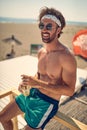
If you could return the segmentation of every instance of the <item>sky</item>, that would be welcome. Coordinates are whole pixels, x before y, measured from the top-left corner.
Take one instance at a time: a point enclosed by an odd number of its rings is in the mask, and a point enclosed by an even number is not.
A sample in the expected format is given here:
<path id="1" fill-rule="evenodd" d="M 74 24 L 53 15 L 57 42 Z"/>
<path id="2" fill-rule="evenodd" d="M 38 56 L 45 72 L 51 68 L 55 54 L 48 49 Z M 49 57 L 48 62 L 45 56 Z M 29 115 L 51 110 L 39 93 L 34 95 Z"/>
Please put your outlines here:
<path id="1" fill-rule="evenodd" d="M 0 0 L 0 17 L 4 17 L 19 18 L 31 18 L 38 19 L 39 12 L 40 10 L 43 6 L 52 7 L 59 10 L 64 16 L 67 21 L 74 21 L 83 22 L 87 22 L 87 0 Z"/>

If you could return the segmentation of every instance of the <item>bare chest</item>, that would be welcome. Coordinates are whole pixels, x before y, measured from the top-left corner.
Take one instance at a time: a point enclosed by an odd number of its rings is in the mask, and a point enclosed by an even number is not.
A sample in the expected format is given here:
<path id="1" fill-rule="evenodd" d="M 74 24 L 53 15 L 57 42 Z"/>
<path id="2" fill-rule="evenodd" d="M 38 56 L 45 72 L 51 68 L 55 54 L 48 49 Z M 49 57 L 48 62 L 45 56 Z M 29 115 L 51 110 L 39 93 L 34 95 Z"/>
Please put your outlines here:
<path id="1" fill-rule="evenodd" d="M 55 52 L 54 54 L 52 53 L 53 54 L 44 55 L 43 54 L 39 60 L 38 65 L 38 69 L 41 74 L 45 74 L 52 78 L 56 78 L 60 77 L 61 71 L 61 67 L 59 59 L 57 54 Z"/>

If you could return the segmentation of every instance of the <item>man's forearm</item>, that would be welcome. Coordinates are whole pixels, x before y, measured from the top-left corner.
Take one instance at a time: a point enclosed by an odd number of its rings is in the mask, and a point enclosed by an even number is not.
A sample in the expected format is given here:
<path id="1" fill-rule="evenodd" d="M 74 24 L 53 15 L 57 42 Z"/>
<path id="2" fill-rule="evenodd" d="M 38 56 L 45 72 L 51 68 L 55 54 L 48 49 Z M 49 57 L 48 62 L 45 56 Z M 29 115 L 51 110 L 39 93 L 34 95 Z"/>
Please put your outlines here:
<path id="1" fill-rule="evenodd" d="M 40 80 L 38 80 L 38 84 L 41 86 L 40 89 L 45 89 L 50 92 L 57 94 L 63 95 L 72 96 L 74 92 L 74 89 L 73 89 L 67 85 L 62 84 L 64 85 L 60 84 L 62 85 L 54 85 Z"/>
<path id="2" fill-rule="evenodd" d="M 63 95 L 72 96 L 74 92 L 74 88 L 72 88 L 69 86 L 65 84 L 60 84 L 54 85 L 50 83 L 37 79 L 33 77 L 32 78 L 36 83 L 37 81 L 37 85 L 40 86 L 39 89 L 45 89 L 50 92 L 57 94 Z"/>

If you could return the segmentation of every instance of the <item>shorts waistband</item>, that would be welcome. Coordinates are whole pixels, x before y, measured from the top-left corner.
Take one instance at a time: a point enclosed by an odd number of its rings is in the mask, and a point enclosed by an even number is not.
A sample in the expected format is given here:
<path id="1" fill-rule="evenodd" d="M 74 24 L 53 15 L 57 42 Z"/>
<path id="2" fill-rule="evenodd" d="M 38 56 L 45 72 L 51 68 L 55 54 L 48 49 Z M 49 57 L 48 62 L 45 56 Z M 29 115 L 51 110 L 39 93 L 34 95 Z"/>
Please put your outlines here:
<path id="1" fill-rule="evenodd" d="M 44 100 L 53 104 L 58 104 L 59 102 L 59 101 L 47 96 L 47 95 L 44 94 L 39 91 L 38 89 L 34 88 L 35 90 L 34 89 L 35 93 L 36 94 L 41 98 Z"/>

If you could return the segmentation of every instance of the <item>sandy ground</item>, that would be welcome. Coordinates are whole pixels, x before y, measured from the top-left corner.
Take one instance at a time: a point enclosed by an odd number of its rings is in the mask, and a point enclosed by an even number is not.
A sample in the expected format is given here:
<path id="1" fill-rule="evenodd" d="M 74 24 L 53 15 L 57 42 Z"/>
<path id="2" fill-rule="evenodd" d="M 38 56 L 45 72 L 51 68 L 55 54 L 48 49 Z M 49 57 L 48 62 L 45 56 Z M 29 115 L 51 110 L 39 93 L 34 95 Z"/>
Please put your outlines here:
<path id="1" fill-rule="evenodd" d="M 11 48 L 11 44 L 6 43 L 2 42 L 2 39 L 8 38 L 12 36 L 10 35 L 14 35 L 16 39 L 18 39 L 21 43 L 22 41 L 22 45 L 20 45 L 16 44 L 15 47 L 15 53 L 16 51 L 15 57 L 21 56 L 24 55 L 30 54 L 30 44 L 43 44 L 41 38 L 40 34 L 40 30 L 38 29 L 38 25 L 36 24 L 22 24 L 6 23 L 0 23 L 0 61 L 6 59 L 6 54 L 10 53 Z M 75 34 L 79 31 L 85 29 L 87 29 L 87 26 L 82 26 L 68 25 L 64 28 L 63 32 L 64 32 L 61 36 L 59 40 L 65 45 L 69 47 L 72 51 L 72 41 Z M 84 59 L 77 56 L 75 56 L 77 62 L 77 66 L 80 68 L 86 68 L 87 66 L 87 61 L 84 60 Z"/>

